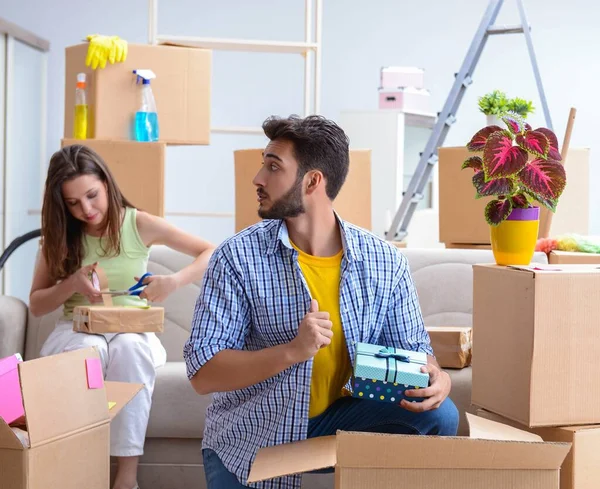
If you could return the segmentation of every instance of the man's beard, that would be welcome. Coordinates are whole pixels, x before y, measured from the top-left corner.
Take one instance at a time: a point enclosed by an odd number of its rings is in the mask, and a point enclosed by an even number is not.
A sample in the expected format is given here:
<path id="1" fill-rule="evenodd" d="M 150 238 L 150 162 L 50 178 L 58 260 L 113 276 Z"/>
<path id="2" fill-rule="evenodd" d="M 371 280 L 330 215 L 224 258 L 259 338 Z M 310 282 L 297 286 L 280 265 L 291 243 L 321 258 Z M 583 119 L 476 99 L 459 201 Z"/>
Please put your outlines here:
<path id="1" fill-rule="evenodd" d="M 306 212 L 302 201 L 302 178 L 298 178 L 290 190 L 289 190 L 281 197 L 272 203 L 271 207 L 268 209 L 259 208 L 258 213 L 261 218 L 266 219 L 284 219 L 296 217 Z"/>

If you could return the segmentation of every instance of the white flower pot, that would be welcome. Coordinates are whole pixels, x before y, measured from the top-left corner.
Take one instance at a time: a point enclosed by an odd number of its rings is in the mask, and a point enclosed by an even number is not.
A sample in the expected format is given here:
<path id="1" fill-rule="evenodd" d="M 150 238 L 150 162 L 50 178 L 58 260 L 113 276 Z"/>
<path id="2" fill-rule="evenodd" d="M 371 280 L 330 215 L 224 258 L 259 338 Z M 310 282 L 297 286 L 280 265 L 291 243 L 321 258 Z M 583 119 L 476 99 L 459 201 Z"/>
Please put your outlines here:
<path id="1" fill-rule="evenodd" d="M 493 125 L 498 125 L 502 126 L 502 120 L 496 115 L 486 115 L 487 123 L 488 126 Z"/>

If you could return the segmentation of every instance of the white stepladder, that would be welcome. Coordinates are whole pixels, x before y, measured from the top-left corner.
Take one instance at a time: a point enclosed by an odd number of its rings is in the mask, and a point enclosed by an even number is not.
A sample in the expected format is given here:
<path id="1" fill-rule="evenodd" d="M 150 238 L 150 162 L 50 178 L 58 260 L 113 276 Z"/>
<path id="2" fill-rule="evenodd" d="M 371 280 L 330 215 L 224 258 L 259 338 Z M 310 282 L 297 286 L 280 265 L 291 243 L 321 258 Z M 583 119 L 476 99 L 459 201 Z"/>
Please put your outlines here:
<path id="1" fill-rule="evenodd" d="M 534 50 L 531 34 L 531 28 L 527 20 L 522 0 L 516 0 L 521 21 L 521 25 L 509 26 L 494 26 L 495 22 L 504 0 L 490 0 L 489 4 L 473 39 L 459 72 L 455 74 L 455 80 L 448 97 L 434 127 L 409 184 L 403 195 L 402 201 L 392 221 L 390 228 L 386 233 L 386 239 L 390 241 L 394 240 L 401 241 L 407 236 L 407 230 L 418 203 L 423 199 L 425 187 L 429 180 L 434 166 L 438 161 L 437 150 L 443 143 L 451 126 L 456 120 L 456 113 L 461 102 L 467 87 L 472 83 L 472 76 L 489 36 L 493 35 L 523 33 L 525 38 L 547 126 L 552 131 L 552 124 Z"/>

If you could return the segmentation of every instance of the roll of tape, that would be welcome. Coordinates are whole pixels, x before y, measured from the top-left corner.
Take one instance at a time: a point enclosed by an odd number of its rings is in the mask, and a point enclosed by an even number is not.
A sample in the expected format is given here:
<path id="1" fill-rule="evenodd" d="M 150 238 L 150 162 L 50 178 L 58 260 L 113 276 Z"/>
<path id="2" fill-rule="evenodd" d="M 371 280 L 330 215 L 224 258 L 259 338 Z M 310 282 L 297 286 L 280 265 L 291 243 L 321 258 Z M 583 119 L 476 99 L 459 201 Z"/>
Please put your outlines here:
<path id="1" fill-rule="evenodd" d="M 106 274 L 102 268 L 96 267 L 91 273 L 91 279 L 93 287 L 100 292 L 109 290 L 108 284 L 108 280 Z M 102 299 L 105 306 L 113 306 L 112 298 L 111 294 L 102 294 Z"/>

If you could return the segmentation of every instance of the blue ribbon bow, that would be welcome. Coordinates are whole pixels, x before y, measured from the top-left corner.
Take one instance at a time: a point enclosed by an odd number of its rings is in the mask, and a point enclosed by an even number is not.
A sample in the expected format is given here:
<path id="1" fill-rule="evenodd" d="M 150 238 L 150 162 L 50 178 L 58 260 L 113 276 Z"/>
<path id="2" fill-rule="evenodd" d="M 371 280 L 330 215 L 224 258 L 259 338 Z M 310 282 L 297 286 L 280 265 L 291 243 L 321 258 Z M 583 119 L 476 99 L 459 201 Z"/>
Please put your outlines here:
<path id="1" fill-rule="evenodd" d="M 411 358 L 408 356 L 400 353 L 396 353 L 394 349 L 389 349 L 384 347 L 379 350 L 374 356 L 378 358 L 392 358 L 399 361 L 407 363 L 411 363 Z"/>

